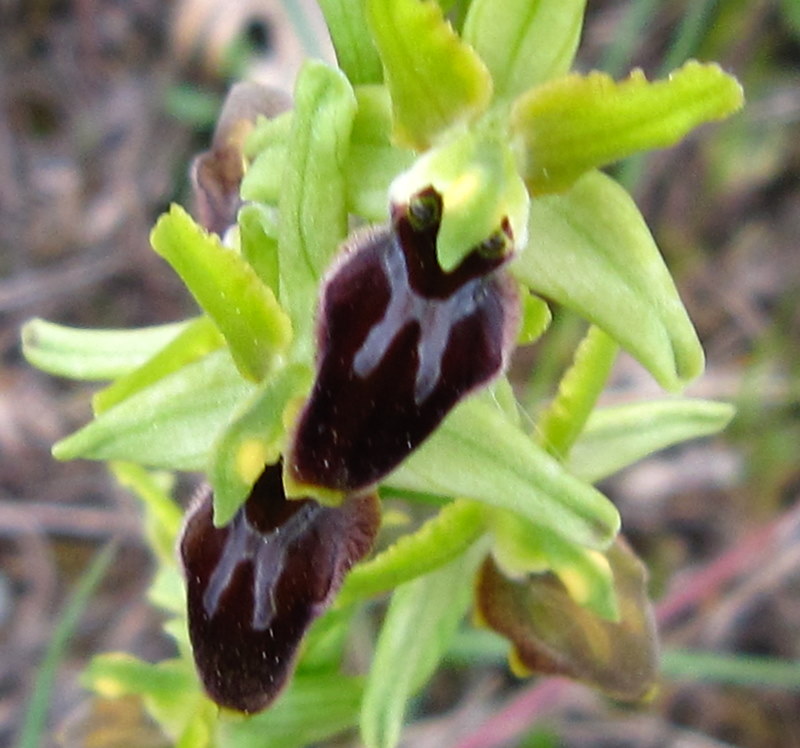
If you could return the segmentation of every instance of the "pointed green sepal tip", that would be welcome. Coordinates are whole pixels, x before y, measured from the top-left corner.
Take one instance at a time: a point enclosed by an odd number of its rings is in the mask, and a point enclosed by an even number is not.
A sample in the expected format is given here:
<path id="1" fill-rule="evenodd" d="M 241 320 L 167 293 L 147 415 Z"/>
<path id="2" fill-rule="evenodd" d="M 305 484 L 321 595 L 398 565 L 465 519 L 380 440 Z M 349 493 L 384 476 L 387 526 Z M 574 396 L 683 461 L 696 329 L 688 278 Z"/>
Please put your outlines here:
<path id="1" fill-rule="evenodd" d="M 511 125 L 521 172 L 532 193 L 541 194 L 564 191 L 584 173 L 641 151 L 672 146 L 700 124 L 725 118 L 739 109 L 744 101 L 743 89 L 737 80 L 715 64 L 705 64 L 692 60 L 671 74 L 666 80 L 649 82 L 640 70 L 633 71 L 627 79 L 617 82 L 604 73 L 570 74 L 533 88 L 519 96 L 512 107 Z"/>

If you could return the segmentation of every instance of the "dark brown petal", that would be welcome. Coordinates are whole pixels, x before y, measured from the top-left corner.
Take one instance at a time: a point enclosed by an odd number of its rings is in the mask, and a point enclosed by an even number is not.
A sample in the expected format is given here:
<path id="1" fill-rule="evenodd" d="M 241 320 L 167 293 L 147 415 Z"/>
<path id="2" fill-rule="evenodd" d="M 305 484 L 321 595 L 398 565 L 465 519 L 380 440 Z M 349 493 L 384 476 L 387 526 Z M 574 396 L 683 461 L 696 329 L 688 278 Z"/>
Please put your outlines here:
<path id="1" fill-rule="evenodd" d="M 193 187 L 194 212 L 198 222 L 209 231 L 222 235 L 235 221 L 237 212 L 241 204 L 239 196 L 239 186 L 244 173 L 244 164 L 242 150 L 245 137 L 255 122 L 258 115 L 273 117 L 291 107 L 291 101 L 287 95 L 277 90 L 252 82 L 243 82 L 234 86 L 227 96 L 215 130 L 211 149 L 197 156 L 191 165 L 190 174 Z"/>
<path id="2" fill-rule="evenodd" d="M 478 575 L 476 596 L 479 617 L 485 624 L 510 640 L 513 646 L 512 662 L 524 671 L 565 676 L 585 682 L 619 699 L 636 702 L 651 694 L 656 684 L 658 656 L 657 632 L 646 588 L 646 570 L 641 562 L 621 538 L 606 553 L 613 572 L 620 613 L 619 622 L 606 621 L 574 602 L 561 582 L 552 574 L 529 575 L 526 579 L 514 580 L 503 575 L 491 557 L 487 557 Z"/>
<path id="3" fill-rule="evenodd" d="M 296 427 L 287 463 L 291 478 L 300 485 L 319 486 L 344 492 L 364 489 L 391 471 L 427 437 L 460 399 L 501 372 L 513 342 L 519 316 L 515 286 L 503 272 L 493 272 L 503 260 L 473 251 L 453 273 L 446 275 L 436 263 L 435 243 L 438 224 L 412 227 L 407 214 L 396 213 L 394 225 L 355 236 L 327 280 L 321 299 L 318 332 L 318 369 L 314 387 Z"/>
<path id="4" fill-rule="evenodd" d="M 311 500 L 286 501 L 281 480 L 281 464 L 268 466 L 255 485 L 249 499 L 225 528 L 215 528 L 212 521 L 212 498 L 210 490 L 205 490 L 190 510 L 179 545 L 187 583 L 189 633 L 200 678 L 212 699 L 222 706 L 248 713 L 263 710 L 274 700 L 292 673 L 300 641 L 310 625 L 329 605 L 349 568 L 369 552 L 381 520 L 376 494 L 348 496 L 339 508 L 324 507 Z"/>

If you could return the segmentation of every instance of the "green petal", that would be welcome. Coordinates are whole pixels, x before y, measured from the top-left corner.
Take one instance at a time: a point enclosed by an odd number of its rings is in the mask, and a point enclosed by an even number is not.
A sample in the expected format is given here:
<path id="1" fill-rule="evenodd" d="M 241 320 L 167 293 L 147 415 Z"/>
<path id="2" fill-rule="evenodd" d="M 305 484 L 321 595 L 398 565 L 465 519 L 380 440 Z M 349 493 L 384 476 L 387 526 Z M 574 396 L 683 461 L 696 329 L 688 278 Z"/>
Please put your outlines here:
<path id="1" fill-rule="evenodd" d="M 486 528 L 486 510 L 481 504 L 461 499 L 445 505 L 434 517 L 427 521 L 415 532 L 402 536 L 384 551 L 370 560 L 355 566 L 347 576 L 336 601 L 337 606 L 346 606 L 358 600 L 380 594 L 444 565 L 466 551 L 480 536 Z"/>
<path id="2" fill-rule="evenodd" d="M 459 623 L 466 611 L 472 596 L 472 577 L 484 550 L 476 547 L 441 569 L 400 587 L 394 593 L 376 645 L 376 649 L 366 686 L 361 715 L 361 735 L 366 748 L 393 748 L 398 742 L 408 701 L 415 692 L 430 676 L 447 650 Z"/>
<path id="3" fill-rule="evenodd" d="M 214 322 L 227 341 L 236 364 L 243 375 L 255 381 L 260 381 L 266 374 L 274 358 L 284 350 L 291 339 L 291 326 L 288 318 L 279 305 L 273 292 L 262 283 L 251 266 L 236 252 L 222 245 L 218 236 L 206 232 L 179 206 L 173 205 L 170 212 L 161 216 L 151 234 L 151 242 L 156 252 L 166 259 L 180 276 L 199 304 Z"/>
<path id="4" fill-rule="evenodd" d="M 705 400 L 681 398 L 631 404 L 596 410 L 589 419 L 586 429 L 573 447 L 569 462 L 572 472 L 592 483 L 604 478 L 658 450 L 692 439 L 714 434 L 725 428 L 734 414 L 734 408 L 726 403 Z"/>
<path id="5" fill-rule="evenodd" d="M 278 461 L 284 445 L 285 429 L 283 415 L 294 398 L 299 398 L 308 391 L 311 385 L 311 374 L 306 366 L 296 365 L 281 370 L 264 382 L 242 406 L 215 448 L 210 477 L 214 495 L 214 524 L 219 527 L 227 524 L 245 500 L 267 464 L 273 464 Z"/>
<path id="6" fill-rule="evenodd" d="M 203 316 L 190 321 L 186 327 L 171 341 L 139 367 L 118 379 L 110 386 L 95 394 L 92 401 L 95 415 L 105 411 L 137 392 L 150 386 L 160 379 L 190 363 L 201 358 L 224 345 L 224 341 L 218 329 L 208 317 Z"/>
<path id="7" fill-rule="evenodd" d="M 284 177 L 289 141 L 292 129 L 294 113 L 290 111 L 271 119 L 259 118 L 256 126 L 246 142 L 246 146 L 251 154 L 252 161 L 247 168 L 240 187 L 240 195 L 243 200 L 259 202 L 273 206 L 278 204 Z"/>
<path id="8" fill-rule="evenodd" d="M 724 118 L 742 107 L 743 95 L 741 85 L 717 65 L 689 61 L 666 80 L 650 83 L 639 70 L 618 84 L 605 74 L 596 72 L 583 76 L 574 74 L 557 79 L 522 94 L 514 104 L 511 121 L 515 133 L 521 171 L 532 192 L 539 194 L 564 190 L 582 174 L 596 167 L 611 163 L 639 151 L 674 145 L 695 127 L 705 122 Z"/>
<path id="9" fill-rule="evenodd" d="M 386 82 L 391 94 L 394 117 L 394 137 L 399 144 L 418 149 L 425 149 L 446 129 L 458 123 L 468 121 L 487 107 L 491 94 L 491 77 L 483 63 L 471 47 L 460 40 L 444 17 L 438 4 L 429 0 L 366 0 L 366 15 L 384 67 Z"/>
<path id="10" fill-rule="evenodd" d="M 41 319 L 32 319 L 24 325 L 21 332 L 23 354 L 29 363 L 51 374 L 79 380 L 99 381 L 112 379 L 124 375 L 142 365 L 154 354 L 178 335 L 189 324 L 182 322 L 132 330 L 106 330 L 74 328 L 60 325 Z"/>
<path id="11" fill-rule="evenodd" d="M 643 364 L 663 387 L 669 390 L 679 389 L 702 372 L 704 361 L 703 351 L 669 273 L 646 225 L 634 202 L 625 190 L 610 178 L 597 171 L 585 175 L 564 195 L 542 197 L 531 202 L 528 246 L 512 264 L 511 272 L 536 293 L 572 309 L 601 328 Z"/>
<path id="12" fill-rule="evenodd" d="M 369 34 L 365 16 L 364 3 L 359 0 L 355 2 L 351 0 L 319 0 L 336 53 L 337 63 L 353 85 L 380 83 L 382 79 L 382 70 L 380 58 Z"/>
<path id="13" fill-rule="evenodd" d="M 498 408 L 481 398 L 471 398 L 455 408 L 433 435 L 384 481 L 390 486 L 401 489 L 468 498 L 515 512 L 579 545 L 602 548 L 614 538 L 619 526 L 619 516 L 611 503 L 591 486 L 575 478 L 522 431 L 510 423 Z"/>
<path id="14" fill-rule="evenodd" d="M 243 206 L 238 213 L 237 220 L 239 228 L 240 245 L 242 256 L 253 268 L 263 283 L 277 295 L 279 291 L 278 232 L 278 218 L 275 210 L 267 206 L 254 203 Z"/>
<path id="15" fill-rule="evenodd" d="M 123 460 L 150 466 L 178 470 L 202 470 L 206 468 L 211 447 L 239 402 L 251 391 L 251 387 L 239 375 L 227 351 L 223 350 L 212 354 L 160 380 L 152 386 L 138 392 L 104 413 L 78 431 L 57 443 L 53 448 L 54 457 L 61 460 L 80 458 L 100 460 Z"/>
<path id="16" fill-rule="evenodd" d="M 472 0 L 463 28 L 463 39 L 473 46 L 487 66 L 492 75 L 496 99 L 509 99 L 534 86 L 567 72 L 572 64 L 582 28 L 585 0 Z"/>
<path id="17" fill-rule="evenodd" d="M 284 182 L 280 198 L 279 247 L 280 295 L 289 312 L 296 338 L 296 346 L 310 359 L 312 354 L 314 321 L 313 306 L 316 302 L 318 284 L 347 231 L 346 178 L 344 173 L 356 103 L 353 92 L 343 74 L 315 61 L 307 62 L 299 75 L 295 91 L 295 114 L 288 148 Z"/>

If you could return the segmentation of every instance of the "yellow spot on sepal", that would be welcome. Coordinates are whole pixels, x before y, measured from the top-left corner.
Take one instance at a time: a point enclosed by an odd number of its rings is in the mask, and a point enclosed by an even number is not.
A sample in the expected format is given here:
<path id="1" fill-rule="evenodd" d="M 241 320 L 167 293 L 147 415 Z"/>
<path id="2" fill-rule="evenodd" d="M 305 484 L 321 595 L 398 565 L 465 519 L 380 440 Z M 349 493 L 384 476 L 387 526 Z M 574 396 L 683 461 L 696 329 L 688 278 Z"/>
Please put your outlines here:
<path id="1" fill-rule="evenodd" d="M 269 445 L 262 440 L 255 438 L 251 438 L 243 441 L 237 449 L 235 459 L 235 468 L 237 476 L 247 485 L 253 485 L 264 470 L 265 464 L 274 462 L 277 456 L 273 455 L 274 449 L 270 449 Z"/>

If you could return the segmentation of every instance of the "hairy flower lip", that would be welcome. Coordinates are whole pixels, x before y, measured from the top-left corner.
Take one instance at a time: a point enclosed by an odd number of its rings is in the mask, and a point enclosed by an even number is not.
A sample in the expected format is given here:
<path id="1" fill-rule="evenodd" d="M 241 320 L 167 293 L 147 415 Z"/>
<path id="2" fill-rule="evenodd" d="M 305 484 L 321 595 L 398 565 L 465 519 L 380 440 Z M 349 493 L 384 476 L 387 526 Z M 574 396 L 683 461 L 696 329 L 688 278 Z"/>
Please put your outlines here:
<path id="1" fill-rule="evenodd" d="M 452 273 L 444 272 L 437 262 L 436 243 L 442 204 L 441 196 L 431 186 L 420 193 L 417 214 L 412 203 L 392 206 L 392 225 L 354 235 L 329 274 L 321 294 L 317 332 L 318 354 L 316 379 L 294 431 L 288 453 L 286 482 L 292 495 L 305 490 L 335 503 L 337 492 L 360 491 L 376 484 L 425 440 L 464 396 L 489 382 L 503 370 L 514 341 L 519 318 L 516 285 L 501 269 L 511 255 L 487 252 L 484 246 L 474 249 Z M 505 223 L 497 230 L 507 231 Z"/>
<path id="2" fill-rule="evenodd" d="M 212 519 L 212 496 L 208 486 L 199 492 L 187 515 L 179 545 L 187 586 L 189 632 L 198 673 L 209 696 L 221 706 L 245 713 L 262 711 L 279 695 L 293 672 L 299 646 L 310 624 L 329 607 L 350 567 L 369 552 L 380 523 L 380 509 L 375 493 L 348 495 L 339 507 L 325 507 L 310 499 L 287 501 L 281 483 L 282 464 L 268 466 L 233 520 L 223 528 L 214 527 Z"/>

